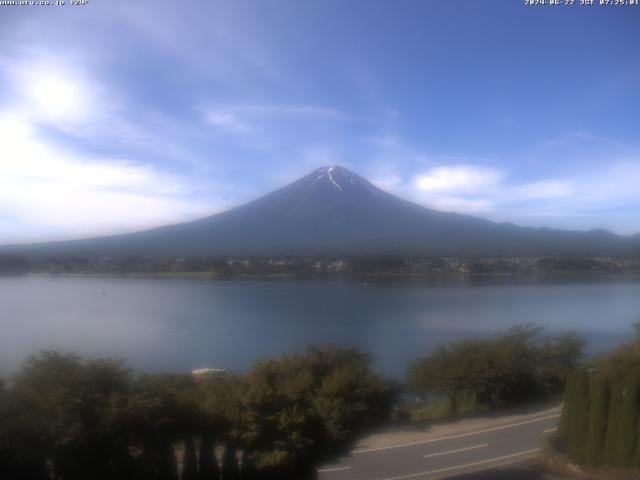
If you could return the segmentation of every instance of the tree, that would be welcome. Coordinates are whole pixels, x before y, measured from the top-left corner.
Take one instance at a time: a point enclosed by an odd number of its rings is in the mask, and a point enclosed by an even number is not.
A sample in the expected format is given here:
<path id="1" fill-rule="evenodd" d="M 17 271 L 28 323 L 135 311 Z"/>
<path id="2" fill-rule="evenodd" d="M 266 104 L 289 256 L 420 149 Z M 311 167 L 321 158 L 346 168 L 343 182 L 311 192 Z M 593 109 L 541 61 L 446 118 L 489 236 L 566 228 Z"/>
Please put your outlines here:
<path id="1" fill-rule="evenodd" d="M 203 413 L 200 463 L 201 461 L 201 480 L 216 480 L 220 478 L 221 473 L 218 462 L 214 455 L 215 440 L 235 446 L 242 443 L 244 409 L 242 399 L 242 390 L 244 386 L 244 378 L 226 373 L 224 376 L 217 376 L 205 378 L 198 380 L 199 400 L 200 407 Z M 226 461 L 223 456 L 223 470 Z M 229 468 L 228 462 L 232 459 L 227 458 L 227 468 Z M 228 472 L 227 476 L 233 474 Z"/>
<path id="2" fill-rule="evenodd" d="M 585 345 L 585 341 L 575 333 L 568 333 L 560 336 L 548 338 L 543 341 L 538 361 L 540 378 L 544 386 L 545 391 L 552 394 L 562 393 L 566 380 L 571 371 L 577 367 L 579 361 L 583 354 L 583 350 Z"/>
<path id="3" fill-rule="evenodd" d="M 246 447 L 243 451 L 241 462 L 240 478 L 243 480 L 257 480 L 260 478 L 258 470 L 256 468 L 253 456 Z"/>
<path id="4" fill-rule="evenodd" d="M 628 376 L 630 372 L 640 371 L 640 339 L 629 343 L 624 344 L 615 350 L 600 356 L 593 361 L 593 365 L 602 373 L 606 373 L 615 382 L 622 381 Z"/>
<path id="5" fill-rule="evenodd" d="M 182 480 L 219 480 L 221 473 L 214 453 L 216 441 L 226 445 L 223 461 L 223 480 L 254 479 L 302 480 L 315 478 L 317 465 L 349 450 L 361 432 L 386 418 L 390 412 L 395 392 L 391 385 L 371 372 L 369 357 L 355 350 L 310 348 L 304 356 L 295 355 L 273 359 L 256 366 L 248 380 L 230 375 L 197 381 L 188 375 L 143 375 L 134 379 L 129 371 L 118 362 L 106 360 L 87 362 L 76 356 L 47 352 L 30 359 L 7 392 L 0 381 L 0 477 L 15 480 L 77 480 L 82 479 L 179 480 L 174 444 L 184 444 Z M 200 438 L 200 456 L 196 456 L 196 441 Z M 242 452 L 242 467 L 238 466 L 237 452 Z"/>
<path id="6" fill-rule="evenodd" d="M 597 375 L 593 381 L 590 394 L 591 400 L 589 418 L 589 427 L 586 460 L 589 465 L 594 466 L 598 466 L 602 464 L 604 460 L 606 442 L 608 413 L 611 394 L 609 378 L 603 375 Z"/>
<path id="7" fill-rule="evenodd" d="M 218 462 L 215 456 L 213 436 L 208 432 L 206 431 L 202 433 L 199 457 L 199 472 L 200 480 L 220 480 L 220 471 Z"/>
<path id="8" fill-rule="evenodd" d="M 446 347 L 441 346 L 428 357 L 417 361 L 409 369 L 408 382 L 412 389 L 420 394 L 427 395 L 432 394 L 445 396 L 449 399 L 453 414 L 458 413 L 458 405 L 461 397 L 468 398 L 474 396 L 477 402 L 492 405 L 498 400 L 508 388 L 506 379 L 512 366 L 509 362 L 510 352 L 499 352 L 490 342 L 479 340 L 465 340 Z"/>
<path id="9" fill-rule="evenodd" d="M 5 388 L 4 383 L 0 379 L 0 478 L 16 480 L 47 480 L 46 463 L 46 452 L 42 445 L 36 441 L 38 432 L 31 429 L 26 430 L 20 421 L 24 412 L 20 403 L 15 401 L 14 392 Z"/>
<path id="10" fill-rule="evenodd" d="M 532 325 L 520 325 L 510 329 L 507 334 L 500 337 L 495 341 L 491 343 L 490 351 L 497 360 L 500 375 L 493 378 L 496 397 L 504 403 L 510 404 L 523 402 L 540 396 L 544 393 L 540 372 L 535 367 L 543 362 L 540 344 L 542 340 L 540 336 L 543 329 Z"/>
<path id="11" fill-rule="evenodd" d="M 446 396 L 450 401 L 453 413 L 457 413 L 457 399 L 459 394 L 469 388 L 464 367 L 472 362 L 467 361 L 472 355 L 471 351 L 480 346 L 475 343 L 467 342 L 463 344 L 458 344 L 454 347 L 439 346 L 430 356 L 414 362 L 409 369 L 408 376 L 408 383 L 413 390 L 420 394 L 425 395 L 433 394 Z"/>
<path id="12" fill-rule="evenodd" d="M 576 376 L 573 372 L 569 374 L 565 383 L 564 396 L 564 401 L 560 420 L 558 430 L 560 438 L 566 443 L 570 432 L 570 427 L 572 423 L 573 409 L 573 399 L 574 387 Z"/>
<path id="13" fill-rule="evenodd" d="M 633 462 L 633 467 L 638 468 L 640 468 L 640 438 L 637 442 L 636 449 Z M 640 430 L 640 420 L 637 427 L 639 432 Z"/>
<path id="14" fill-rule="evenodd" d="M 370 371 L 370 357 L 354 349 L 327 348 L 323 349 L 311 348 L 303 355 L 289 355 L 258 363 L 249 375 L 243 397 L 246 419 L 244 441 L 254 456 L 256 468 L 269 478 L 300 480 L 315 478 L 317 465 L 346 453 L 365 429 L 373 427 L 390 415 L 394 392 L 391 386 Z"/>
<path id="15" fill-rule="evenodd" d="M 16 378 L 12 391 L 14 406 L 13 417 L 17 429 L 24 440 L 30 442 L 25 447 L 27 451 L 43 457 L 52 464 L 56 477 L 68 480 L 91 478 L 96 479 L 133 478 L 133 460 L 129 452 L 125 418 L 126 397 L 130 382 L 130 372 L 118 362 L 105 360 L 86 363 L 76 356 L 49 352 L 44 352 L 37 356 L 31 357 Z"/>
<path id="16" fill-rule="evenodd" d="M 196 384 L 190 375 L 144 375 L 137 380 L 131 400 L 131 428 L 134 442 L 142 448 L 141 462 L 145 477 L 160 480 L 178 480 L 177 466 L 173 444 L 178 441 L 191 442 L 200 414 L 196 401 Z"/>
<path id="17" fill-rule="evenodd" d="M 183 467 L 181 475 L 181 480 L 199 480 L 198 469 L 198 461 L 194 444 L 192 437 L 188 436 L 185 441 L 184 446 L 184 451 L 182 463 L 183 463 Z"/>
<path id="18" fill-rule="evenodd" d="M 575 365 L 581 354 L 583 342 L 574 335 L 546 338 L 542 337 L 540 328 L 530 325 L 516 326 L 505 334 L 493 340 L 465 340 L 445 346 L 441 346 L 429 356 L 418 360 L 409 368 L 408 383 L 413 390 L 422 395 L 434 394 L 448 397 L 456 414 L 459 397 L 472 397 L 479 403 L 492 407 L 496 404 L 511 404 L 562 391 L 568 373 Z"/>
<path id="19" fill-rule="evenodd" d="M 589 413 L 590 409 L 589 400 L 589 373 L 584 369 L 579 369 L 574 372 L 575 379 L 572 383 L 573 390 L 570 394 L 569 398 L 572 404 L 572 409 L 570 422 L 569 426 L 567 452 L 569 456 L 574 462 L 581 463 L 585 463 L 586 457 L 586 448 L 588 440 L 589 424 Z"/>
<path id="20" fill-rule="evenodd" d="M 235 446 L 231 444 L 227 444 L 224 449 L 222 461 L 222 480 L 239 480 L 240 476 L 240 472 L 238 463 L 237 458 L 237 454 Z"/>
<path id="21" fill-rule="evenodd" d="M 607 465 L 613 465 L 616 463 L 618 447 L 618 435 L 622 416 L 623 392 L 623 387 L 620 383 L 613 385 L 610 403 L 609 413 L 607 421 L 607 436 L 605 446 L 605 461 Z"/>
<path id="22" fill-rule="evenodd" d="M 0 273 L 20 273 L 27 272 L 30 267 L 29 261 L 25 258 L 17 255 L 5 254 L 0 254 Z"/>
<path id="23" fill-rule="evenodd" d="M 634 459 L 638 437 L 638 428 L 640 396 L 640 373 L 629 375 L 631 376 L 624 382 L 621 415 L 621 419 L 617 431 L 617 446 L 616 465 L 624 467 L 629 467 L 633 466 Z"/>

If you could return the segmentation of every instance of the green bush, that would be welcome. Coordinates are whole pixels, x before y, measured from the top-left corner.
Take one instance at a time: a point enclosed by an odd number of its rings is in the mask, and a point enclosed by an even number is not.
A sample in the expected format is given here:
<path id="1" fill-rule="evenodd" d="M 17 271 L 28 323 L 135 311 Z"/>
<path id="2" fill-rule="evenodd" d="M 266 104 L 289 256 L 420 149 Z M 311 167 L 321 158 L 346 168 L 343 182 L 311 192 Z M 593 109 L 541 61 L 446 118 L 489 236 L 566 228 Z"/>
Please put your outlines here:
<path id="1" fill-rule="evenodd" d="M 315 476 L 315 467 L 324 462 L 331 461 L 351 448 L 362 432 L 389 418 L 395 393 L 394 387 L 371 372 L 369 356 L 353 349 L 320 349 L 312 348 L 303 356 L 296 355 L 284 356 L 257 364 L 248 377 L 243 400 L 246 410 L 246 444 L 253 454 L 256 466 L 267 471 L 275 478 L 301 480 Z"/>
<path id="2" fill-rule="evenodd" d="M 0 478 L 15 480 L 86 480 L 178 480 L 176 450 L 182 451 L 182 480 L 210 480 L 239 478 L 261 480 L 272 478 L 281 480 L 313 478 L 318 465 L 346 453 L 363 431 L 388 418 L 394 401 L 395 387 L 370 371 L 370 357 L 355 350 L 328 348 L 310 350 L 304 355 L 285 356 L 259 363 L 246 379 L 229 375 L 196 380 L 190 375 L 145 375 L 136 377 L 118 362 L 102 361 L 87 362 L 74 355 L 45 352 L 30 359 L 8 387 L 0 381 Z M 215 457 L 215 447 L 226 444 L 222 473 Z M 236 454 L 242 454 L 242 466 L 238 465 Z"/>
<path id="3" fill-rule="evenodd" d="M 409 420 L 413 423 L 423 423 L 445 419 L 451 417 L 453 413 L 451 402 L 448 400 L 439 400 L 441 401 L 419 403 L 412 405 L 409 411 Z"/>
<path id="4" fill-rule="evenodd" d="M 562 392 L 567 375 L 575 366 L 581 355 L 583 341 L 574 335 L 565 335 L 557 337 L 543 337 L 541 329 L 531 326 L 520 326 L 493 340 L 466 340 L 440 347 L 430 355 L 413 363 L 408 371 L 407 382 L 410 388 L 420 395 L 426 396 L 435 394 L 449 398 L 454 414 L 460 413 L 459 398 L 474 398 L 478 409 L 482 406 L 490 409 L 496 406 L 520 403 Z"/>

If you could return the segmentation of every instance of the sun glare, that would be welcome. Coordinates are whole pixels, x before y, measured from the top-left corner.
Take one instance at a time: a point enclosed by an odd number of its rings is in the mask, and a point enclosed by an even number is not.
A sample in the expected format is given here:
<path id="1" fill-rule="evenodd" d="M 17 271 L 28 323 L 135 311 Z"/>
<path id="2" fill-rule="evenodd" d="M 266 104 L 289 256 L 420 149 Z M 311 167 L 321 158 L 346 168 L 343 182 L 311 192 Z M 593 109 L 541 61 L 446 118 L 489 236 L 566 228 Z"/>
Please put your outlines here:
<path id="1" fill-rule="evenodd" d="M 35 77 L 28 87 L 28 97 L 36 113 L 53 120 L 74 120 L 81 119 L 84 115 L 86 111 L 86 97 L 81 86 L 73 80 L 57 74 L 42 74 Z"/>

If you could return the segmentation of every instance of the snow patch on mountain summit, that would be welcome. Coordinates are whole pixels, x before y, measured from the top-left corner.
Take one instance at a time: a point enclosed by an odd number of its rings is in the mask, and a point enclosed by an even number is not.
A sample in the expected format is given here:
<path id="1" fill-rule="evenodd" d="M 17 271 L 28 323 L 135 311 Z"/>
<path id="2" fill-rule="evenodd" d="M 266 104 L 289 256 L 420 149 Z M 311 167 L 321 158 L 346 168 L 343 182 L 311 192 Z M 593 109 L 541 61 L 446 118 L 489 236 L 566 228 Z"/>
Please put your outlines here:
<path id="1" fill-rule="evenodd" d="M 316 178 L 321 179 L 326 177 L 330 183 L 338 189 L 338 190 L 343 191 L 343 189 L 339 183 L 335 180 L 332 174 L 332 172 L 336 170 L 336 166 L 332 166 L 330 167 L 324 168 L 322 172 L 322 173 Z"/>

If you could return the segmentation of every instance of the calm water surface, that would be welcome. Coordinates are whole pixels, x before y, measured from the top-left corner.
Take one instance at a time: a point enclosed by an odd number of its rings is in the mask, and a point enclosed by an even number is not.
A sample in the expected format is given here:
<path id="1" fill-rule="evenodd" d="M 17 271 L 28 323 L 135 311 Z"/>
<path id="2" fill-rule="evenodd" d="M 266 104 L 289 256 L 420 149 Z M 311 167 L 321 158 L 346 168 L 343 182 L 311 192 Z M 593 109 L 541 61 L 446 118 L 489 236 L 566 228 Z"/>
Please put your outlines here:
<path id="1" fill-rule="evenodd" d="M 546 327 L 549 332 L 577 331 L 588 340 L 591 353 L 608 349 L 629 338 L 632 322 L 640 319 L 640 282 L 639 278 L 603 277 L 550 279 L 516 278 L 496 278 L 435 281 L 372 282 L 325 280 L 227 280 L 223 281 L 147 280 L 108 277 L 27 275 L 15 277 L 0 277 L 0 374 L 7 374 L 16 369 L 26 356 L 45 348 L 63 349 L 91 356 L 112 356 L 124 358 L 132 367 L 148 371 L 187 371 L 201 367 L 220 367 L 245 372 L 255 360 L 278 354 L 299 351 L 309 344 L 334 344 L 359 347 L 376 355 L 376 369 L 385 374 L 401 376 L 411 361 L 433 349 L 437 344 L 472 336 L 489 336 L 520 323 L 535 323 Z"/>

